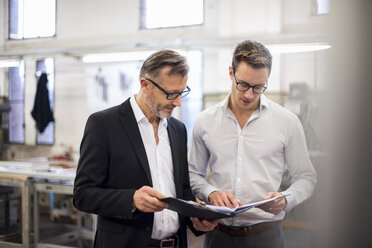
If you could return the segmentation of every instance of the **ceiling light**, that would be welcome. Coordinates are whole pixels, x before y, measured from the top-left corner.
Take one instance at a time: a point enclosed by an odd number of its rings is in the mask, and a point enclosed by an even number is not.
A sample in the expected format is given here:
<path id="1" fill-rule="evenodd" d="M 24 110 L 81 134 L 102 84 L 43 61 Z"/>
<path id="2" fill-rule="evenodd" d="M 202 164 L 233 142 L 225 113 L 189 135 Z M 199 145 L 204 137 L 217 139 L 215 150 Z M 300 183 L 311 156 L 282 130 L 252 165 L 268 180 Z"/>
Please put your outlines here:
<path id="1" fill-rule="evenodd" d="M 135 51 L 131 52 L 126 52 L 110 53 L 90 54 L 87 55 L 82 58 L 83 62 L 86 63 L 108 62 L 132 61 L 145 60 L 148 56 L 154 52 L 155 51 Z"/>
<path id="2" fill-rule="evenodd" d="M 267 45 L 267 46 L 271 53 L 275 54 L 286 53 L 297 53 L 310 52 L 323 50 L 331 48 L 332 47 L 328 44 L 324 43 L 306 43 L 300 44 L 285 44 L 271 45 Z"/>

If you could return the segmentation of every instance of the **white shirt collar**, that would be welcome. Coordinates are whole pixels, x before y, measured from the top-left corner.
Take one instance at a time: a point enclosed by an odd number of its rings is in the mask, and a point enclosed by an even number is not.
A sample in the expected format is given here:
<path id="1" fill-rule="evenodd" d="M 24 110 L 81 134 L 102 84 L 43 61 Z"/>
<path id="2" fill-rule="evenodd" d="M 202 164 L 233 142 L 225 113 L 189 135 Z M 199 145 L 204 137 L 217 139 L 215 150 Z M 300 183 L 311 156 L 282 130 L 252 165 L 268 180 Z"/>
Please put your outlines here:
<path id="1" fill-rule="evenodd" d="M 135 98 L 136 97 L 136 93 L 135 95 L 134 93 L 130 99 L 130 103 L 136 119 L 137 123 L 139 123 L 143 121 L 147 121 L 148 123 L 148 120 L 139 106 Z M 168 123 L 166 118 L 160 118 L 160 122 L 159 125 L 163 125 L 166 129 Z"/>
<path id="2" fill-rule="evenodd" d="M 267 99 L 265 95 L 261 94 L 260 99 L 260 104 L 259 108 L 261 112 L 264 108 L 269 108 L 268 100 Z M 223 104 L 219 105 L 226 111 L 229 109 L 228 106 L 229 98 L 231 94 L 231 92 L 221 103 Z"/>

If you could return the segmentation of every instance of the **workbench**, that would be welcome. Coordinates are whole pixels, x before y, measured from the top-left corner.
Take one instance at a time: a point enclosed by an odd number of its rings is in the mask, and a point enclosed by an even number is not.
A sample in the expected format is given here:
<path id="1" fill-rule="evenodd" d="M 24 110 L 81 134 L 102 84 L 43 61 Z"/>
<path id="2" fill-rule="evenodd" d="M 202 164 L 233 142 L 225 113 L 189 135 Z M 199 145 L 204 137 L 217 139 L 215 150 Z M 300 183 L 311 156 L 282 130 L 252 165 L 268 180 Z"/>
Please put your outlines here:
<path id="1" fill-rule="evenodd" d="M 0 161 L 0 186 L 5 186 L 18 187 L 20 191 L 21 214 L 20 218 L 21 236 L 21 241 L 16 242 L 6 241 L 0 241 L 0 247 L 9 248 L 15 248 L 22 247 L 26 248 L 35 247 L 57 247 L 72 247 L 60 245 L 65 241 L 80 239 L 93 239 L 95 226 L 90 229 L 81 228 L 82 224 L 80 218 L 76 219 L 77 223 L 75 227 L 71 226 L 70 230 L 66 233 L 44 239 L 40 236 L 39 219 L 39 195 L 43 192 L 61 194 L 71 197 L 73 193 L 73 182 L 76 172 L 74 168 L 67 167 L 50 166 L 50 163 L 30 162 Z M 79 217 L 86 215 L 85 213 L 78 212 Z M 96 218 L 92 216 L 92 224 L 95 224 Z"/>

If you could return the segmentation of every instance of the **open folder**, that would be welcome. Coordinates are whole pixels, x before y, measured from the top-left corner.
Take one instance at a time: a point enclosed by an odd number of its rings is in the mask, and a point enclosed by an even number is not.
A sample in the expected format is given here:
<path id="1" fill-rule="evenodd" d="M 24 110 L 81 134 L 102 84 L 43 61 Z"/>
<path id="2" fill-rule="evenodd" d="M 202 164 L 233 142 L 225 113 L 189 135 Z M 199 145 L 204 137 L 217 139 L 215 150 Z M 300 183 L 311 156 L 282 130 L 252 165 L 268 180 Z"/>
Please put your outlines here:
<path id="1" fill-rule="evenodd" d="M 168 209 L 175 211 L 185 216 L 192 217 L 197 217 L 201 219 L 212 220 L 216 219 L 232 217 L 240 213 L 261 205 L 271 201 L 285 197 L 290 194 L 286 194 L 265 200 L 263 200 L 244 205 L 234 208 L 230 208 L 223 206 L 215 206 L 206 204 L 202 202 L 198 203 L 193 201 L 187 201 L 180 199 L 178 199 L 171 197 L 160 199 L 160 200 L 169 204 Z"/>

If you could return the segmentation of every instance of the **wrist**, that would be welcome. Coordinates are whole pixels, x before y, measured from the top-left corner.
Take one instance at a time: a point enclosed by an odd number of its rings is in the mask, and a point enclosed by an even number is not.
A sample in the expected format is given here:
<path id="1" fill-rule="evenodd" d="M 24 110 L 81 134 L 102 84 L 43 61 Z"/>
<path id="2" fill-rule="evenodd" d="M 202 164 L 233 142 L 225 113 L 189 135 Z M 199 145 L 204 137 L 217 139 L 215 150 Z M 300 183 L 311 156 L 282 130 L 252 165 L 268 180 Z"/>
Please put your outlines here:
<path id="1" fill-rule="evenodd" d="M 281 193 L 284 197 L 283 196 L 284 204 L 283 211 L 287 206 L 288 202 L 287 201 L 286 196 L 285 196 Z"/>
<path id="2" fill-rule="evenodd" d="M 210 204 L 212 199 L 213 194 L 217 192 L 218 191 L 212 191 L 208 196 L 208 200 Z"/>

